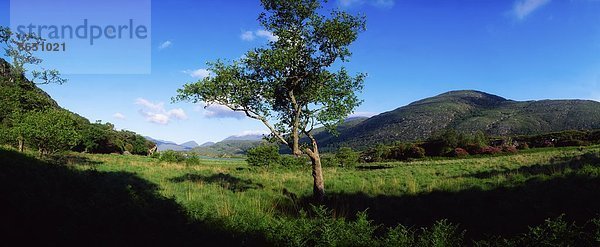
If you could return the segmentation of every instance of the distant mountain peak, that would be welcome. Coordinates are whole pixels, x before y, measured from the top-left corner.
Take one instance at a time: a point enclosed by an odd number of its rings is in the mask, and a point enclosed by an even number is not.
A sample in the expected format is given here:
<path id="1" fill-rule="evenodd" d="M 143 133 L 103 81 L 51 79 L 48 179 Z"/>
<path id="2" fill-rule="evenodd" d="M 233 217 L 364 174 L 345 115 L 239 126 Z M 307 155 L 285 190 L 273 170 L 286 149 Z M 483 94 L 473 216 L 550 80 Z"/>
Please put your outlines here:
<path id="1" fill-rule="evenodd" d="M 485 92 L 474 90 L 457 90 L 453 91 L 449 91 L 445 93 L 443 93 L 434 97 L 446 96 L 462 98 L 485 98 L 497 101 L 506 101 L 508 100 L 504 98 L 496 95 L 487 93 Z"/>
<path id="2" fill-rule="evenodd" d="M 252 133 L 250 134 L 245 134 L 229 136 L 222 141 L 256 141 L 261 140 L 267 135 L 263 134 L 256 133 Z"/>
<path id="3" fill-rule="evenodd" d="M 206 142 L 198 146 L 201 147 L 208 147 L 212 146 L 216 144 L 215 142 L 209 142 L 211 141 L 207 142 Z"/>
<path id="4" fill-rule="evenodd" d="M 194 148 L 199 146 L 198 143 L 197 143 L 194 141 L 190 141 L 186 142 L 178 145 L 183 146 L 189 148 Z"/>
<path id="5" fill-rule="evenodd" d="M 423 104 L 438 103 L 442 102 L 449 103 L 463 103 L 479 107 L 493 107 L 511 100 L 495 95 L 475 90 L 454 90 L 456 91 L 451 91 L 440 94 L 439 95 L 427 98 L 409 104 L 409 106 L 413 106 Z"/>

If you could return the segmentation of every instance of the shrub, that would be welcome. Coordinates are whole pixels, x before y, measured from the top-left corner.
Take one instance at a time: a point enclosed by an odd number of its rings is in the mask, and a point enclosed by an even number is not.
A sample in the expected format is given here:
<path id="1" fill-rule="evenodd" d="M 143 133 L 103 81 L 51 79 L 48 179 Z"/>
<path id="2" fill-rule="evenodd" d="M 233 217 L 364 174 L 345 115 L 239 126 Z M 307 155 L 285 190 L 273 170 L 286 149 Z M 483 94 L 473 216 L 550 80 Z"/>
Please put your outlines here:
<path id="1" fill-rule="evenodd" d="M 186 165 L 196 165 L 200 164 L 201 159 L 200 158 L 198 155 L 192 155 L 188 157 L 187 156 L 187 160 L 186 158 L 185 161 Z"/>
<path id="2" fill-rule="evenodd" d="M 339 163 L 341 167 L 349 167 L 354 166 L 358 163 L 359 159 L 359 154 L 348 147 L 342 147 L 336 152 L 335 156 Z"/>
<path id="3" fill-rule="evenodd" d="M 507 153 L 517 153 L 518 151 L 516 147 L 511 145 L 506 145 L 502 146 L 502 152 Z"/>
<path id="4" fill-rule="evenodd" d="M 557 142 L 556 145 L 558 147 L 562 147 L 579 146 L 587 146 L 591 144 L 590 142 L 579 140 L 569 139 L 571 140 L 562 140 Z"/>
<path id="5" fill-rule="evenodd" d="M 369 220 L 365 212 L 360 212 L 356 214 L 355 220 L 349 220 L 332 216 L 332 211 L 322 206 L 312 206 L 311 218 L 307 212 L 302 210 L 299 217 L 294 220 L 279 220 L 274 222 L 267 227 L 267 236 L 277 246 L 464 246 L 464 237 L 465 231 L 460 231 L 457 225 L 449 223 L 445 220 L 439 221 L 430 228 L 423 228 L 417 231 L 401 225 L 391 228 L 385 229 Z"/>
<path id="6" fill-rule="evenodd" d="M 399 143 L 401 144 L 396 144 L 396 145 L 390 148 L 387 156 L 386 159 L 403 160 L 407 159 L 406 158 L 406 154 L 405 153 L 407 148 L 405 144 Z"/>
<path id="7" fill-rule="evenodd" d="M 421 147 L 415 145 L 411 145 L 407 150 L 406 155 L 408 158 L 424 158 L 425 156 L 425 149 Z"/>
<path id="8" fill-rule="evenodd" d="M 551 140 L 544 140 L 538 144 L 537 147 L 554 147 L 554 142 Z"/>
<path id="9" fill-rule="evenodd" d="M 529 149 L 529 144 L 526 142 L 521 142 L 517 145 L 517 149 L 524 150 Z"/>
<path id="10" fill-rule="evenodd" d="M 486 154 L 491 155 L 498 154 L 502 152 L 502 150 L 500 147 L 488 146 L 486 147 L 484 147 L 476 151 L 475 154 Z"/>
<path id="11" fill-rule="evenodd" d="M 285 167 L 301 167 L 306 165 L 309 159 L 303 156 L 301 157 L 296 157 L 292 155 L 282 155 L 280 158 L 280 164 Z"/>
<path id="12" fill-rule="evenodd" d="M 156 159 L 160 159 L 160 152 L 155 152 L 151 155 L 150 156 L 151 158 Z"/>
<path id="13" fill-rule="evenodd" d="M 159 160 L 162 162 L 166 162 L 177 163 L 183 162 L 185 159 L 184 155 L 182 153 L 171 150 L 168 150 L 160 152 L 160 156 Z"/>
<path id="14" fill-rule="evenodd" d="M 279 154 L 279 146 L 273 145 L 261 145 L 254 148 L 249 149 L 247 152 L 247 156 L 246 160 L 250 166 L 271 166 L 279 164 L 281 158 Z"/>
<path id="15" fill-rule="evenodd" d="M 416 242 L 415 235 L 416 235 L 415 231 L 402 225 L 399 225 L 393 228 L 389 228 L 387 233 L 383 239 L 382 244 L 384 246 L 416 246 L 415 240 Z"/>
<path id="16" fill-rule="evenodd" d="M 125 150 L 126 151 L 130 153 L 134 152 L 133 151 L 133 145 L 129 143 L 127 143 L 124 148 Z"/>
<path id="17" fill-rule="evenodd" d="M 360 160 L 364 161 L 365 162 L 380 162 L 390 156 L 390 148 L 382 144 L 380 144 L 375 147 L 376 148 L 372 148 L 360 154 Z"/>
<path id="18" fill-rule="evenodd" d="M 463 246 L 463 243 L 465 231 L 460 231 L 457 225 L 452 224 L 447 222 L 447 220 L 442 220 L 437 222 L 429 229 L 424 229 L 418 241 L 419 242 L 418 246 Z"/>
<path id="19" fill-rule="evenodd" d="M 547 219 L 543 225 L 530 228 L 528 233 L 524 234 L 519 240 L 521 246 L 585 246 L 587 245 L 579 242 L 583 239 L 581 238 L 582 229 L 573 223 L 568 223 L 563 219 L 563 215 L 555 219 Z"/>
<path id="20" fill-rule="evenodd" d="M 453 157 L 464 157 L 469 155 L 469 151 L 468 153 L 465 149 L 461 148 L 455 148 L 452 154 Z"/>
<path id="21" fill-rule="evenodd" d="M 26 143 L 32 147 L 38 149 L 41 155 L 51 154 L 60 151 L 65 151 L 77 145 L 81 137 L 78 131 L 78 123 L 75 115 L 65 110 L 53 109 L 49 109 L 44 111 L 34 111 L 26 113 L 23 118 L 21 123 L 14 129 L 24 138 Z"/>
<path id="22" fill-rule="evenodd" d="M 325 154 L 321 156 L 321 165 L 324 167 L 336 167 L 340 165 L 340 164 L 339 160 L 334 156 L 336 155 Z"/>

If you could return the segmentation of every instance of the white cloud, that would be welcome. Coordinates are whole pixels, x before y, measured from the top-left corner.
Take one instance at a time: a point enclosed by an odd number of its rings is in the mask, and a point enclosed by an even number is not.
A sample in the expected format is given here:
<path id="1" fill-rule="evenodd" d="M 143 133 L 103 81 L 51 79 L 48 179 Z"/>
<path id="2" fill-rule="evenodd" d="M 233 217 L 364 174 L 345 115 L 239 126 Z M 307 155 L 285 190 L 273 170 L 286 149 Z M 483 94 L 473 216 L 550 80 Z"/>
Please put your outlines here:
<path id="1" fill-rule="evenodd" d="M 339 0 L 338 3 L 340 6 L 348 8 L 349 7 L 362 6 L 360 5 L 368 4 L 375 7 L 384 8 L 390 8 L 394 6 L 395 2 L 395 0 Z"/>
<path id="2" fill-rule="evenodd" d="M 339 4 L 344 7 L 349 7 L 353 5 L 361 5 L 365 2 L 361 0 L 339 0 Z"/>
<path id="3" fill-rule="evenodd" d="M 279 38 L 272 33 L 272 32 L 264 30 L 257 30 L 256 32 L 256 36 L 260 37 L 265 38 L 270 41 L 277 41 L 278 39 Z"/>
<path id="4" fill-rule="evenodd" d="M 152 111 L 163 111 L 164 109 L 164 103 L 161 102 L 157 103 L 153 103 L 147 100 L 142 98 L 138 98 L 135 103 L 138 105 L 140 105 Z"/>
<path id="5" fill-rule="evenodd" d="M 211 75 L 211 71 L 206 69 L 198 69 L 194 70 L 186 70 L 182 72 L 185 73 L 195 78 L 203 79 L 210 76 Z"/>
<path id="6" fill-rule="evenodd" d="M 266 39 L 270 41 L 277 41 L 278 37 L 271 32 L 266 30 L 257 30 L 255 31 L 243 31 L 240 37 L 243 41 L 252 41 L 256 39 L 257 37 Z"/>
<path id="7" fill-rule="evenodd" d="M 126 116 L 123 114 L 118 112 L 114 114 L 113 113 L 113 117 L 116 119 L 122 120 L 126 119 Z"/>
<path id="8" fill-rule="evenodd" d="M 172 46 L 174 44 L 170 41 L 168 40 L 164 42 L 157 48 L 160 50 L 162 50 Z"/>
<path id="9" fill-rule="evenodd" d="M 241 34 L 240 38 L 245 41 L 253 41 L 255 38 L 254 33 L 251 31 L 245 31 Z"/>
<path id="10" fill-rule="evenodd" d="M 517 0 L 515 3 L 512 11 L 514 15 L 517 19 L 522 20 L 524 19 L 530 14 L 536 10 L 550 2 L 552 0 Z"/>
<path id="11" fill-rule="evenodd" d="M 207 105 L 204 103 L 202 103 L 196 107 L 195 111 L 201 112 L 202 116 L 203 116 L 210 119 L 215 118 L 227 118 L 242 119 L 246 117 L 245 113 L 244 112 L 234 111 L 227 107 L 227 106 L 216 104 Z"/>
<path id="12" fill-rule="evenodd" d="M 254 135 L 263 135 L 265 136 L 270 134 L 270 132 L 269 131 L 261 130 L 246 130 L 232 136 L 239 137 Z"/>
<path id="13" fill-rule="evenodd" d="M 138 112 L 147 119 L 146 120 L 150 122 L 159 124 L 164 125 L 168 124 L 172 119 L 184 120 L 188 118 L 184 110 L 180 108 L 166 110 L 163 102 L 154 103 L 142 98 L 137 98 L 135 104 L 144 107 Z"/>
<path id="14" fill-rule="evenodd" d="M 187 116 L 184 110 L 180 108 L 175 108 L 177 109 L 172 109 L 167 112 L 169 116 L 172 116 L 178 119 L 184 120 L 187 119 Z"/>

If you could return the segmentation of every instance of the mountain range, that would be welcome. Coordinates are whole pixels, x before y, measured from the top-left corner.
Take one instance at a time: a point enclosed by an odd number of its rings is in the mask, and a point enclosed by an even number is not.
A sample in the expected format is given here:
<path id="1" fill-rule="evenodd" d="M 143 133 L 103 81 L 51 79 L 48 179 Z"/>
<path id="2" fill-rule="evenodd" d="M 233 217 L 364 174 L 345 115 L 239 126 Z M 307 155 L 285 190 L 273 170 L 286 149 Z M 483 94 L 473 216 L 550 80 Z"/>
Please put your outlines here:
<path id="1" fill-rule="evenodd" d="M 333 135 L 322 128 L 315 129 L 313 133 L 317 139 L 322 150 L 327 151 L 334 150 L 341 146 L 347 146 L 360 150 L 380 144 L 389 144 L 397 141 L 406 142 L 425 140 L 437 131 L 450 128 L 463 132 L 471 132 L 482 131 L 490 136 L 506 136 L 538 134 L 566 130 L 600 129 L 600 102 L 588 100 L 556 100 L 516 101 L 483 92 L 470 90 L 448 92 L 432 97 L 417 101 L 390 111 L 369 118 L 363 117 L 349 118 L 337 128 L 338 135 Z M 248 149 L 257 145 L 262 139 L 262 135 L 250 135 L 246 136 L 231 136 L 220 142 L 186 149 L 205 155 L 243 154 Z M 162 148 L 173 147 L 173 143 L 166 143 Z"/>
<path id="2" fill-rule="evenodd" d="M 383 143 L 418 141 L 426 139 L 437 131 L 449 128 L 464 132 L 482 131 L 491 136 L 506 136 L 538 134 L 558 131 L 569 130 L 600 129 L 600 102 L 588 100 L 558 100 L 516 101 L 483 92 L 470 90 L 452 91 L 414 102 L 391 111 L 382 113 L 367 119 L 360 119 L 340 125 L 338 137 L 325 132 L 316 133 L 319 144 L 326 149 L 334 149 L 341 146 L 349 146 L 357 149 L 361 149 Z"/>
<path id="3" fill-rule="evenodd" d="M 252 147 L 251 143 L 262 141 L 263 135 L 259 134 L 248 134 L 246 135 L 236 135 L 230 136 L 219 142 L 206 142 L 200 145 L 194 141 L 190 141 L 180 144 L 174 142 L 157 139 L 147 136 L 145 136 L 146 139 L 156 143 L 159 151 L 173 150 L 174 151 L 190 151 L 194 150 L 197 152 L 208 155 L 215 155 L 219 153 L 236 154 L 243 154 L 247 148 L 238 149 L 240 148 L 227 148 L 234 146 L 245 146 L 245 144 L 251 144 L 248 146 Z"/>

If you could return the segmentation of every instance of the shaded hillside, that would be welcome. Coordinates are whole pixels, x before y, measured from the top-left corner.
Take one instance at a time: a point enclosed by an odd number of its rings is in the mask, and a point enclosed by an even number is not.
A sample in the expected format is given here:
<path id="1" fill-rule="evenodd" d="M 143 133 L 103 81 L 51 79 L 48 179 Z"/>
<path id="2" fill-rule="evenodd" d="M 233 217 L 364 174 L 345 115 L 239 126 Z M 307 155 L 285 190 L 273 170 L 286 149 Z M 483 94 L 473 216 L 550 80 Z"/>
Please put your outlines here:
<path id="1" fill-rule="evenodd" d="M 453 128 L 459 131 L 472 132 L 480 130 L 489 135 L 497 136 L 535 134 L 566 130 L 593 129 L 600 128 L 600 102 L 585 100 L 548 100 L 519 102 L 478 91 L 452 91 L 437 96 L 421 100 L 385 113 L 380 114 L 363 121 L 350 128 L 339 129 L 340 135 L 336 137 L 326 134 L 319 136 L 321 146 L 327 149 L 343 146 L 350 146 L 356 148 L 363 148 L 381 143 L 390 143 L 396 141 L 413 141 L 426 139 L 434 132 L 447 128 Z"/>
<path id="2" fill-rule="evenodd" d="M 72 124 L 67 126 L 75 130 L 77 138 L 75 144 L 67 147 L 74 151 L 94 153 L 118 153 L 147 154 L 154 143 L 145 140 L 142 136 L 130 131 L 116 131 L 113 124 L 97 122 L 92 123 L 87 119 L 63 108 L 53 99 L 33 82 L 21 74 L 17 73 L 9 63 L 0 58 L 0 144 L 35 149 L 35 141 L 26 138 L 22 130 L 23 126 L 31 126 L 34 119 L 39 122 L 41 118 L 50 116 L 52 111 L 67 113 L 68 118 L 72 118 Z M 58 139 L 62 137 L 52 131 L 48 132 L 52 124 L 41 124 L 43 132 Z M 32 133 L 30 128 L 26 133 Z M 30 116 L 39 113 L 34 117 Z"/>

